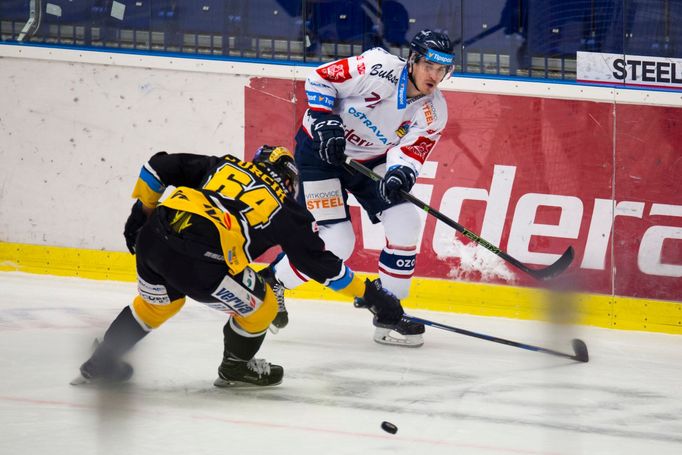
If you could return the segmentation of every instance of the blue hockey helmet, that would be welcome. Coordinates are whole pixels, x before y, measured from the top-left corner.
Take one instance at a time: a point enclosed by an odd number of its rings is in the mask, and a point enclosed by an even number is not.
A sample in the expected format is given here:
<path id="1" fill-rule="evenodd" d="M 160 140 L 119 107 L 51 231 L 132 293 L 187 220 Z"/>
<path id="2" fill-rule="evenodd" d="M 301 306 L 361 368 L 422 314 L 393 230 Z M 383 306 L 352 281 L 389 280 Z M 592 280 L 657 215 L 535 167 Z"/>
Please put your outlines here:
<path id="1" fill-rule="evenodd" d="M 407 63 L 412 64 L 422 59 L 438 64 L 447 66 L 447 70 L 444 79 L 447 79 L 451 74 L 454 68 L 454 64 L 455 56 L 453 51 L 454 47 L 451 41 L 446 33 L 431 31 L 433 30 L 425 29 L 416 34 L 410 43 L 410 52 Z"/>

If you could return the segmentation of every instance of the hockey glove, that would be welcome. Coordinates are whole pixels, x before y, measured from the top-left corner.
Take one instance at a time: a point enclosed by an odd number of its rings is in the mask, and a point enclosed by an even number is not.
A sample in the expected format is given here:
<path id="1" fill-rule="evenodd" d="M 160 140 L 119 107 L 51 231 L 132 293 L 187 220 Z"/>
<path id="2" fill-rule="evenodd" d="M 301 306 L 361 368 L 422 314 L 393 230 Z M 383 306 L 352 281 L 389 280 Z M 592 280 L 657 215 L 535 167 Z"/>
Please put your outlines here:
<path id="1" fill-rule="evenodd" d="M 401 190 L 407 192 L 409 192 L 416 181 L 416 174 L 414 170 L 408 166 L 396 165 L 390 168 L 386 173 L 384 177 L 379 183 L 379 195 L 386 203 L 396 203 L 402 200 Z"/>
<path id="2" fill-rule="evenodd" d="M 133 205 L 129 216 L 125 224 L 124 231 L 124 235 L 127 247 L 131 254 L 135 255 L 135 249 L 137 237 L 140 230 L 146 222 L 148 218 L 144 212 L 142 204 L 138 199 Z"/>
<path id="3" fill-rule="evenodd" d="M 313 119 L 311 135 L 312 133 L 314 147 L 320 158 L 327 163 L 334 165 L 339 165 L 343 163 L 345 159 L 345 149 L 346 143 L 343 123 L 340 116 L 329 113 L 313 111 L 311 109 L 310 114 Z"/>
<path id="4" fill-rule="evenodd" d="M 400 322 L 404 312 L 399 300 L 387 290 L 383 288 L 379 279 L 371 281 L 368 278 L 365 282 L 365 292 L 362 298 L 357 298 L 355 302 L 355 307 L 368 308 L 375 316 L 375 320 L 382 325 L 394 325 Z"/>

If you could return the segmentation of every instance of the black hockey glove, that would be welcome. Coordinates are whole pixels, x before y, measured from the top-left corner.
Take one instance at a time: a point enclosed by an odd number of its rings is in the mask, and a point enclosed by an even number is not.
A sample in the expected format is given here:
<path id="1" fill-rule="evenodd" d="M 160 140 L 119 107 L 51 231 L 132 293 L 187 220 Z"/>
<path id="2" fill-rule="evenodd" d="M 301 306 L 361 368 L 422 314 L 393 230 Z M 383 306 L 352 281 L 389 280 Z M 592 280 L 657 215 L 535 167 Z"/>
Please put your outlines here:
<path id="1" fill-rule="evenodd" d="M 379 183 L 379 194 L 382 199 L 388 203 L 396 203 L 402 200 L 401 190 L 409 192 L 415 183 L 416 181 L 416 173 L 410 166 L 397 165 L 390 168 L 386 173 L 384 177 Z"/>
<path id="2" fill-rule="evenodd" d="M 355 307 L 368 308 L 375 316 L 375 320 L 382 325 L 394 325 L 400 322 L 404 312 L 399 300 L 387 290 L 383 288 L 379 279 L 371 281 L 368 278 L 365 282 L 366 287 L 365 292 L 362 298 L 357 298 L 355 302 Z"/>
<path id="3" fill-rule="evenodd" d="M 144 212 L 142 204 L 138 199 L 133 205 L 129 216 L 125 224 L 124 231 L 124 235 L 127 247 L 131 254 L 135 255 L 135 248 L 138 234 L 140 230 L 146 222 L 148 217 Z"/>
<path id="4" fill-rule="evenodd" d="M 341 117 L 335 114 L 313 111 L 311 110 L 309 115 L 314 119 L 311 128 L 311 132 L 315 149 L 322 160 L 333 165 L 341 165 L 345 159 L 345 147 L 346 145 L 345 134 Z"/>

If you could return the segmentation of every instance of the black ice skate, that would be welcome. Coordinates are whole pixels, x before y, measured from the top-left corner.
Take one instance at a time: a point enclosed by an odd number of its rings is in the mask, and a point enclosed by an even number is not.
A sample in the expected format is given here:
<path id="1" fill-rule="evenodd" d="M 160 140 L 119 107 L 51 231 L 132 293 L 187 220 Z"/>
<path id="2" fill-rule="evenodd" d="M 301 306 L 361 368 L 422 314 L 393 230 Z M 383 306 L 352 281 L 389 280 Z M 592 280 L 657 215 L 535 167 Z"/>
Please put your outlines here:
<path id="1" fill-rule="evenodd" d="M 80 375 L 70 382 L 71 385 L 92 384 L 114 384 L 128 381 L 133 376 L 133 369 L 130 364 L 107 354 L 107 352 L 99 347 L 99 343 L 97 339 L 93 344 L 95 351 L 90 359 L 81 365 L 80 370 Z"/>
<path id="2" fill-rule="evenodd" d="M 373 323 L 375 326 L 374 341 L 381 344 L 402 346 L 407 347 L 419 347 L 424 344 L 423 335 L 425 331 L 424 325 L 420 323 L 409 322 L 402 319 L 398 324 L 391 325 L 379 323 L 375 315 Z"/>
<path id="3" fill-rule="evenodd" d="M 278 312 L 271 325 L 269 328 L 273 334 L 277 334 L 279 330 L 287 326 L 288 324 L 288 312 L 285 305 L 284 291 L 284 287 L 275 277 L 271 267 L 267 267 L 258 273 L 272 289 L 276 298 L 278 306 Z"/>
<path id="4" fill-rule="evenodd" d="M 285 306 L 284 291 L 284 287 L 278 283 L 273 286 L 273 290 L 275 294 L 277 300 L 278 306 L 278 312 L 276 316 L 273 321 L 270 329 L 272 333 L 276 334 L 281 329 L 288 325 L 288 312 Z"/>
<path id="5" fill-rule="evenodd" d="M 281 383 L 283 376 L 283 367 L 278 365 L 271 364 L 263 359 L 252 359 L 247 361 L 231 358 L 223 360 L 218 370 L 219 377 L 214 382 L 214 386 L 219 387 L 258 386 L 273 386 Z"/>

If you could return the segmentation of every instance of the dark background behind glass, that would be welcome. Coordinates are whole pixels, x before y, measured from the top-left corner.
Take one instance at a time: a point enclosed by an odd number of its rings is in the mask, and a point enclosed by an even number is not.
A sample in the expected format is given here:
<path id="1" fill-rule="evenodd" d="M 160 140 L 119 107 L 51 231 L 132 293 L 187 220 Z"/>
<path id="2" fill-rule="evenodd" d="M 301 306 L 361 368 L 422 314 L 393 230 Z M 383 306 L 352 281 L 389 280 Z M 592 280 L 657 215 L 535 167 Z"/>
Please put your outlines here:
<path id="1" fill-rule="evenodd" d="M 457 72 L 558 79 L 574 79 L 576 51 L 587 51 L 670 57 L 682 57 L 682 0 L 135 0 L 36 0 L 36 18 L 41 22 L 35 33 L 25 36 L 24 42 L 86 47 L 128 49 L 301 62 L 318 62 L 358 54 L 371 47 L 382 46 L 394 53 L 407 56 L 409 39 L 423 27 L 447 32 L 456 44 Z M 0 0 L 0 34 L 3 41 L 16 41 L 30 15 L 30 0 Z"/>

